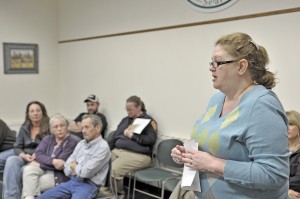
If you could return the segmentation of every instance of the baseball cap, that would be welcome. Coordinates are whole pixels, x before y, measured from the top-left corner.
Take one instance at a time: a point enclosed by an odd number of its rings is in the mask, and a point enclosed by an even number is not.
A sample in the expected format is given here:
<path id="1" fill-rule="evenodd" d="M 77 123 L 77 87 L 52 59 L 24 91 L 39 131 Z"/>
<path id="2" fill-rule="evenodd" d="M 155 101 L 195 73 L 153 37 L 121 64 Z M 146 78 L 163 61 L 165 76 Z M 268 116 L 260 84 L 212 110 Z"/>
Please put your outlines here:
<path id="1" fill-rule="evenodd" d="M 89 101 L 92 102 L 98 102 L 99 104 L 99 100 L 97 96 L 92 94 L 88 96 L 84 101 L 85 103 Z"/>

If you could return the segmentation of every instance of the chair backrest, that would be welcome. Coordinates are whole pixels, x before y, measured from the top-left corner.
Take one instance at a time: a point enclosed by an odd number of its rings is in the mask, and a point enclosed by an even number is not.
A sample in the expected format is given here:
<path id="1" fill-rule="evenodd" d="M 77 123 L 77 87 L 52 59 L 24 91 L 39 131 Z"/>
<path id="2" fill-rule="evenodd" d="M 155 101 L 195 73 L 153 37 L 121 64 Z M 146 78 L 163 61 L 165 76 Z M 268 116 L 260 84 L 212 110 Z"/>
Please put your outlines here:
<path id="1" fill-rule="evenodd" d="M 157 147 L 156 156 L 159 164 L 161 163 L 167 166 L 175 168 L 179 168 L 183 167 L 183 165 L 175 163 L 172 159 L 171 154 L 171 150 L 177 145 L 183 145 L 183 141 L 182 141 L 178 139 L 167 139 L 165 140 L 161 140 L 159 143 Z"/>
<path id="2" fill-rule="evenodd" d="M 110 132 L 105 134 L 105 135 L 104 139 L 108 142 L 109 142 L 113 139 L 115 138 L 116 131 L 114 130 Z"/>
<path id="3" fill-rule="evenodd" d="M 3 199 L 4 197 L 4 184 L 1 180 L 0 182 L 0 199 Z"/>

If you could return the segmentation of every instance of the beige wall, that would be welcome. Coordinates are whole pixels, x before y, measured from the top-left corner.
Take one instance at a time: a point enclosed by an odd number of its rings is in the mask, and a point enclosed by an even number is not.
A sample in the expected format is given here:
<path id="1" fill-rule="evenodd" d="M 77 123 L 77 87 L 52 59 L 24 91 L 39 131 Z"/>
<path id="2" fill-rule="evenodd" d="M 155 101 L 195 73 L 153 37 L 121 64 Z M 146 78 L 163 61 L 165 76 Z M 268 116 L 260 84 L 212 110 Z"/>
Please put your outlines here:
<path id="1" fill-rule="evenodd" d="M 286 109 L 295 109 L 300 111 L 298 85 L 298 76 L 300 69 L 298 62 L 300 41 L 299 12 L 272 16 L 198 26 L 90 40 L 58 44 L 59 41 L 154 28 L 191 23 L 285 9 L 296 7 L 300 7 L 300 2 L 293 0 L 255 0 L 247 1 L 241 0 L 231 7 L 218 13 L 201 13 L 190 8 L 184 0 L 154 0 L 150 1 L 142 0 L 128 0 L 124 1 L 110 0 L 42 0 L 0 0 L 0 42 L 39 43 L 40 73 L 37 75 L 5 75 L 0 72 L 0 88 L 2 92 L 0 107 L 0 117 L 16 127 L 24 118 L 25 107 L 29 100 L 37 99 L 45 103 L 50 115 L 56 112 L 61 112 L 69 118 L 73 118 L 80 112 L 85 110 L 83 99 L 91 93 L 97 94 L 100 98 L 102 105 L 101 110 L 107 117 L 110 129 L 115 129 L 121 118 L 125 116 L 125 100 L 131 95 L 135 94 L 141 96 L 145 103 L 149 113 L 155 117 L 159 126 L 160 134 L 184 138 L 188 138 L 194 122 L 201 116 L 211 95 L 217 91 L 212 88 L 211 75 L 208 68 L 214 41 L 221 35 L 237 31 L 248 32 L 257 43 L 266 47 L 269 52 L 271 60 L 270 70 L 278 73 L 279 83 L 274 90 L 278 94 Z M 4 63 L 1 55 L 0 64 Z"/>
<path id="2" fill-rule="evenodd" d="M 102 103 L 102 110 L 108 118 L 109 129 L 115 129 L 118 123 L 126 114 L 125 109 L 125 100 L 132 94 L 140 95 L 145 102 L 149 112 L 157 120 L 161 134 L 184 138 L 188 138 L 194 123 L 201 115 L 205 109 L 211 95 L 216 91 L 212 88 L 211 75 L 208 68 L 214 41 L 221 35 L 237 31 L 248 32 L 257 43 L 266 47 L 269 52 L 271 60 L 270 70 L 278 73 L 279 83 L 275 89 L 287 109 L 295 109 L 300 111 L 300 97 L 297 91 L 297 75 L 300 71 L 297 66 L 300 29 L 297 24 L 300 18 L 300 12 L 199 26 L 98 39 L 59 44 L 61 58 L 60 63 L 62 81 L 61 88 L 62 110 L 69 117 L 75 117 L 77 113 L 85 109 L 82 99 L 91 92 L 99 95 Z M 300 1 L 259 1 L 240 1 L 230 8 L 219 13 L 203 13 L 197 12 L 189 7 L 184 0 L 154 1 L 142 1 L 138 0 L 124 1 L 93 1 L 89 4 L 80 1 L 66 0 L 60 2 L 60 41 L 81 38 L 153 28 L 197 22 L 272 11 L 300 6 Z M 79 100 L 70 101 L 69 97 Z"/>
<path id="3" fill-rule="evenodd" d="M 212 13 L 201 13 L 192 8 L 188 5 L 187 0 L 102 0 L 61 0 L 59 3 L 60 12 L 59 27 L 59 39 L 64 40 L 102 35 L 123 32 L 168 26 L 182 24 L 204 21 L 215 19 L 231 17 L 271 11 L 291 8 L 300 6 L 300 2 L 296 0 L 240 0 L 233 6 L 220 12 Z"/>
<path id="4" fill-rule="evenodd" d="M 20 123 L 24 121 L 25 111 L 25 107 L 30 100 L 39 100 L 45 104 L 50 114 L 60 111 L 60 91 L 58 57 L 58 4 L 57 0 L 6 0 L 0 0 L 0 41 L 1 45 L 0 52 L 0 89 L 1 93 L 0 108 L 0 118 L 4 120 L 17 131 Z M 39 47 L 39 74 L 12 74 L 4 75 L 3 64 L 3 49 L 2 42 L 27 43 L 36 43 Z"/>

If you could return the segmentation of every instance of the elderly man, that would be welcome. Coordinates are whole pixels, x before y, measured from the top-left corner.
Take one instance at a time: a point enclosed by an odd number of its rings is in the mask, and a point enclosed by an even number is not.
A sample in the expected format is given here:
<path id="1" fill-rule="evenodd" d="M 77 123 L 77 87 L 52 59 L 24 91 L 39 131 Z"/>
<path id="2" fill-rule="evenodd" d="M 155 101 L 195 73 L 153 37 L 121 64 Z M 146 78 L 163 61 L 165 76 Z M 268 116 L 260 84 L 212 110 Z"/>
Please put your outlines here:
<path id="1" fill-rule="evenodd" d="M 67 182 L 61 184 L 47 191 L 37 198 L 40 199 L 58 199 L 62 198 L 83 199 L 90 199 L 95 198 L 99 190 L 99 187 L 104 185 L 106 181 L 107 174 L 109 169 L 109 163 L 111 156 L 109 147 L 106 141 L 102 137 L 100 133 L 102 126 L 101 119 L 96 115 L 91 114 L 89 115 L 84 115 L 82 121 L 82 129 L 84 140 L 80 141 L 77 145 L 74 151 L 70 157 L 66 160 L 64 171 L 67 176 L 71 176 L 71 180 Z"/>
<path id="2" fill-rule="evenodd" d="M 83 139 L 83 135 L 82 134 L 81 129 L 82 123 L 81 125 L 82 117 L 86 114 L 93 114 L 98 115 L 101 119 L 102 123 L 102 127 L 101 134 L 104 139 L 104 135 L 107 125 L 106 117 L 101 113 L 99 111 L 100 103 L 98 97 L 95 95 L 92 94 L 88 96 L 84 101 L 86 104 L 87 108 L 87 112 L 83 113 L 80 113 L 75 119 L 75 120 L 70 122 L 68 130 L 69 130 L 72 135 L 75 135 L 82 139 Z"/>

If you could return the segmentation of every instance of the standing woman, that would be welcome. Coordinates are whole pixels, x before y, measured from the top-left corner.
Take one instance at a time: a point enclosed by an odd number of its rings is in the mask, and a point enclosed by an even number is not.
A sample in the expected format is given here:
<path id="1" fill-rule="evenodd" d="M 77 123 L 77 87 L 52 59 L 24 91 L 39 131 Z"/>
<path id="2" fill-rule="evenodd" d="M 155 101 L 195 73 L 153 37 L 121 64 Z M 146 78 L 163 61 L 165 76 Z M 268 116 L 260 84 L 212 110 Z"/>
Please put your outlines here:
<path id="1" fill-rule="evenodd" d="M 300 113 L 297 112 L 292 110 L 293 111 L 288 111 L 286 112 L 288 119 L 289 123 L 288 130 L 288 139 L 289 143 L 290 159 L 290 168 L 289 189 L 289 194 L 290 198 L 300 198 Z"/>
<path id="2" fill-rule="evenodd" d="M 234 33 L 219 38 L 215 44 L 209 68 L 212 78 L 213 88 L 220 90 L 210 100 L 205 113 L 195 124 L 191 138 L 198 142 L 199 151 L 186 149 L 182 146 L 175 147 L 172 151 L 173 160 L 186 166 L 199 171 L 201 192 L 195 192 L 196 199 L 203 198 L 217 199 L 221 198 L 256 199 L 288 199 L 289 158 L 288 143 L 288 121 L 284 110 L 277 96 L 271 89 L 276 85 L 275 75 L 265 67 L 269 62 L 268 55 L 264 47 L 256 44 L 250 36 L 244 33 Z"/>
<path id="3" fill-rule="evenodd" d="M 15 155 L 8 158 L 5 165 L 4 171 L 4 175 L 3 180 L 5 185 L 4 198 L 7 199 L 17 199 L 21 198 L 22 186 L 22 174 L 23 166 L 28 163 L 32 162 L 35 158 L 34 152 L 36 148 L 40 142 L 49 132 L 49 118 L 45 106 L 41 103 L 37 101 L 32 101 L 27 105 L 26 109 L 26 113 L 25 120 L 19 131 L 15 145 L 14 151 Z"/>

